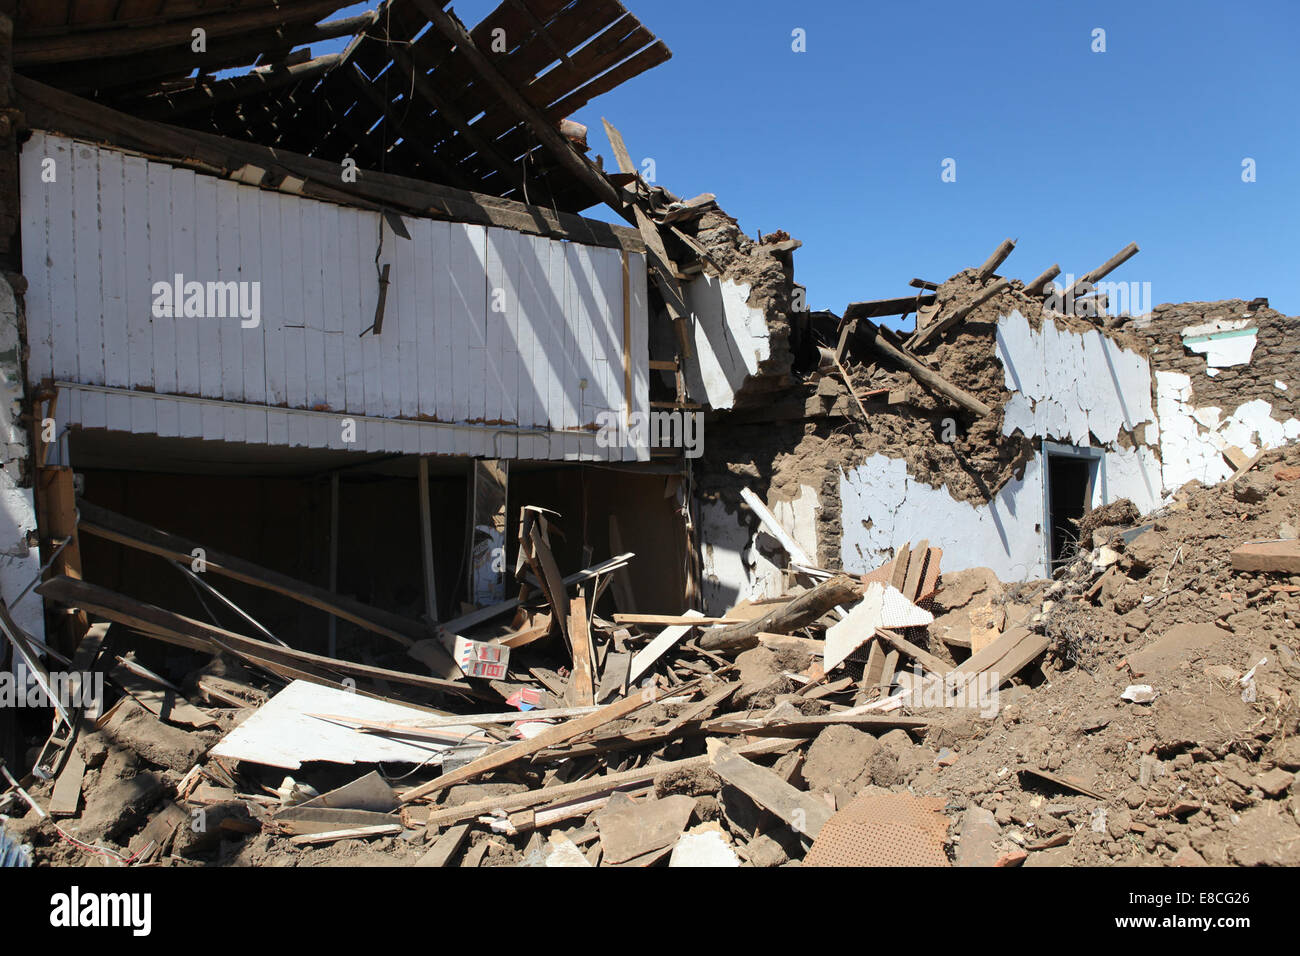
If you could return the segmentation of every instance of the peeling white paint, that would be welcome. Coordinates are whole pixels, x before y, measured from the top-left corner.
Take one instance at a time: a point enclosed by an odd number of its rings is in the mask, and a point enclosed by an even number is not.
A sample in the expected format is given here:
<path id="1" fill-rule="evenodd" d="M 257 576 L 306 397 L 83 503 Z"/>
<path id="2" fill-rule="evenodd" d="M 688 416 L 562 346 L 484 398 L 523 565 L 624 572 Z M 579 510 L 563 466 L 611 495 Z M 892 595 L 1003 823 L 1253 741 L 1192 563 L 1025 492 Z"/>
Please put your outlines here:
<path id="1" fill-rule="evenodd" d="M 729 511 L 723 502 L 715 500 L 703 503 L 700 509 L 704 605 L 709 614 L 721 614 L 738 602 L 778 596 L 785 591 L 784 567 L 790 562 L 782 546 L 760 526 L 751 531 L 750 521 L 737 512 Z M 810 555 L 817 555 L 816 515 L 820 506 L 815 489 L 804 484 L 794 500 L 777 502 L 769 507 L 782 528 Z"/>
<path id="2" fill-rule="evenodd" d="M 1003 432 L 1009 435 L 1018 429 L 1027 436 L 1040 436 L 1084 446 L 1093 444 L 1090 434 L 1103 444 L 1113 444 L 1122 429 L 1132 430 L 1156 417 L 1151 403 L 1150 364 L 1143 355 L 1124 349 L 1094 329 L 1081 335 L 1059 327 L 1048 317 L 1037 332 L 1017 310 L 1000 320 L 996 332 L 997 354 L 1004 367 L 1006 388 L 1013 393 L 1005 409 Z"/>
<path id="3" fill-rule="evenodd" d="M 769 507 L 782 527 L 815 563 L 817 552 L 817 536 L 816 519 L 820 504 L 816 491 L 810 486 L 801 484 L 799 493 L 793 500 L 776 502 Z"/>
<path id="4" fill-rule="evenodd" d="M 1009 481 L 986 506 L 956 500 L 945 486 L 936 488 L 908 477 L 905 461 L 876 454 L 859 466 L 841 474 L 840 489 L 843 528 L 840 546 L 842 567 L 850 573 L 866 573 L 886 562 L 901 545 L 928 537 L 931 546 L 943 548 L 942 567 L 952 570 L 978 566 L 990 566 L 1003 580 L 1014 581 L 1046 575 L 1046 557 L 1043 533 L 1042 470 L 1037 458 L 1028 463 L 1023 479 Z"/>
<path id="5" fill-rule="evenodd" d="M 720 614 L 740 601 L 779 595 L 784 590 L 782 569 L 756 546 L 750 527 L 738 512 L 729 510 L 720 499 L 701 503 L 700 512 L 702 555 L 703 595 L 706 611 L 711 614 Z M 773 541 L 773 556 L 781 550 Z"/>
<path id="6" fill-rule="evenodd" d="M 1233 470 L 1221 454 L 1226 448 L 1234 447 L 1251 457 L 1262 449 L 1275 448 L 1300 436 L 1300 421 L 1293 417 L 1284 422 L 1272 417 L 1272 404 L 1259 398 L 1243 404 L 1226 418 L 1217 406 L 1194 407 L 1190 376 L 1182 373 L 1158 371 L 1156 375 L 1157 411 L 1159 418 L 1163 484 L 1166 493 L 1172 493 L 1189 481 L 1196 480 L 1208 485 L 1230 478 Z"/>
<path id="7" fill-rule="evenodd" d="M 1196 335 L 1192 330 L 1205 327 L 1198 326 L 1183 330 L 1183 344 L 1188 350 L 1206 356 L 1208 374 L 1212 374 L 1210 370 L 1249 364 L 1257 341 L 1257 329 L 1236 327 L 1229 330 Z"/>
<path id="8" fill-rule="evenodd" d="M 693 316 L 692 329 L 695 358 L 685 363 L 685 374 L 688 393 L 692 400 L 708 404 L 715 409 L 731 408 L 746 378 L 758 372 L 760 363 L 771 357 L 770 336 L 765 313 L 748 305 L 751 285 L 701 274 L 685 287 L 687 304 Z"/>
<path id="9" fill-rule="evenodd" d="M 28 535 L 37 529 L 33 493 L 30 488 L 19 487 L 16 479 L 21 475 L 20 462 L 28 453 L 24 430 L 20 418 L 23 383 L 17 352 L 18 338 L 17 300 L 9 283 L 0 276 L 0 443 L 0 573 L 0 593 L 9 607 L 15 623 L 37 639 L 44 640 L 44 616 L 41 598 L 32 591 L 14 607 L 16 598 L 38 575 L 40 568 L 39 549 L 28 546 Z"/>

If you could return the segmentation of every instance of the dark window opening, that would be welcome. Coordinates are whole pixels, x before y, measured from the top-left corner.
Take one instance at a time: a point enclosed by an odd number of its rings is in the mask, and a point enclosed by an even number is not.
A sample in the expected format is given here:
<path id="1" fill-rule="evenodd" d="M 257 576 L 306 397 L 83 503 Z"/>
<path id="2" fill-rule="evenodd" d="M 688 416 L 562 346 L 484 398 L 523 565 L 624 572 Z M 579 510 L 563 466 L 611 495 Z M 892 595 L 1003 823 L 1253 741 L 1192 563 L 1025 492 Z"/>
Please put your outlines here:
<path id="1" fill-rule="evenodd" d="M 1088 510 L 1092 470 L 1095 463 L 1092 459 L 1070 455 L 1048 454 L 1047 459 L 1048 469 L 1050 546 L 1052 570 L 1073 559 L 1077 553 L 1078 533 L 1077 522 Z"/>

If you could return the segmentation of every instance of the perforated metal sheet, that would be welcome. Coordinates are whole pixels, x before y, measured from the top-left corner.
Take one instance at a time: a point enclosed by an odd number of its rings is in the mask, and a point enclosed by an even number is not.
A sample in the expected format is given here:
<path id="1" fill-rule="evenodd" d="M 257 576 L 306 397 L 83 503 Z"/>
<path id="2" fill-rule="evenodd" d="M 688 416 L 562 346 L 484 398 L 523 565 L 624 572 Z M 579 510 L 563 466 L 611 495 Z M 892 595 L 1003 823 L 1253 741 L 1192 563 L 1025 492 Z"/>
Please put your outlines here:
<path id="1" fill-rule="evenodd" d="M 950 866 L 943 846 L 950 821 L 941 812 L 943 801 L 937 798 L 919 798 L 908 794 L 864 793 L 832 817 L 823 827 L 804 861 L 804 866 Z"/>

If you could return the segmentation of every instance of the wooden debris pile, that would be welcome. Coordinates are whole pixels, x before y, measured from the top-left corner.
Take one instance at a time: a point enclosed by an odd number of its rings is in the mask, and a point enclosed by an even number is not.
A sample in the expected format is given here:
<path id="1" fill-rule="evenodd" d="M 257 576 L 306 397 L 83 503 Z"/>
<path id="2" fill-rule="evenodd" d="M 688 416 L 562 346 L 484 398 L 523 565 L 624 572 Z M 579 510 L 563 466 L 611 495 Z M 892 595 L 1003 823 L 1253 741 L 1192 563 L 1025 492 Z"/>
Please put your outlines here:
<path id="1" fill-rule="evenodd" d="M 821 830 L 848 809 L 857 793 L 832 779 L 885 788 L 897 783 L 887 760 L 876 771 L 849 763 L 827 776 L 837 734 L 879 737 L 896 760 L 913 759 L 930 722 L 909 695 L 923 679 L 951 687 L 1027 648 L 1007 634 L 960 666 L 928 649 L 932 599 L 941 588 L 940 551 L 923 542 L 861 579 L 816 568 L 753 494 L 746 496 L 762 521 L 791 551 L 788 592 L 776 598 L 741 602 L 719 616 L 596 610 L 614 604 L 633 555 L 625 554 L 566 575 L 551 551 L 555 514 L 526 506 L 519 521 L 518 597 L 435 625 L 388 614 L 225 554 L 207 553 L 208 569 L 346 617 L 383 638 L 393 657 L 364 664 L 297 649 L 246 619 L 241 632 L 180 615 L 66 575 L 40 585 L 43 596 L 96 619 L 69 665 L 79 673 L 104 675 L 115 702 L 95 701 L 60 718 L 34 769 L 4 796 L 11 822 L 45 859 L 74 861 L 89 853 L 119 864 L 259 863 L 280 855 L 382 853 L 384 862 L 428 866 L 510 864 L 555 866 L 772 865 L 805 857 Z M 81 530 L 168 557 L 188 556 L 193 543 L 82 502 Z M 143 639 L 185 651 L 188 672 L 165 676 L 135 663 L 133 647 Z M 942 854 L 942 830 L 921 827 L 920 856 Z M 11 641 L 25 637 L 5 618 Z M 418 674 L 413 659 L 436 673 Z"/>

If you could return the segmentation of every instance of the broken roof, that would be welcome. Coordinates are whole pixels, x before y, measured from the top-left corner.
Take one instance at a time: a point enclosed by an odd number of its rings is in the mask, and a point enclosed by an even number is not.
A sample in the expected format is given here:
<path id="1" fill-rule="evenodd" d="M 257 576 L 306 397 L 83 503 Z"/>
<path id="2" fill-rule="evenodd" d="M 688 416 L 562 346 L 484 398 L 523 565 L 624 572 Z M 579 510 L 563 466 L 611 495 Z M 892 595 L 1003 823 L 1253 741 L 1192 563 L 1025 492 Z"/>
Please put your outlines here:
<path id="1" fill-rule="evenodd" d="M 590 188 L 547 151 L 536 127 L 540 121 L 554 125 L 599 95 L 671 57 L 669 50 L 616 0 L 506 0 L 470 31 L 434 0 L 386 0 L 374 11 L 331 21 L 323 19 L 348 4 L 342 0 L 249 0 L 211 3 L 198 0 L 58 0 L 18 3 L 14 63 L 21 74 L 136 115 L 336 162 L 352 157 L 360 167 L 571 211 L 583 209 L 597 201 Z M 345 52 L 312 58 L 303 43 L 352 36 Z M 206 30 L 206 50 L 193 51 L 192 30 Z M 497 95 L 502 80 L 520 94 L 518 103 Z M 218 79 L 216 72 L 251 64 L 252 70 Z"/>

